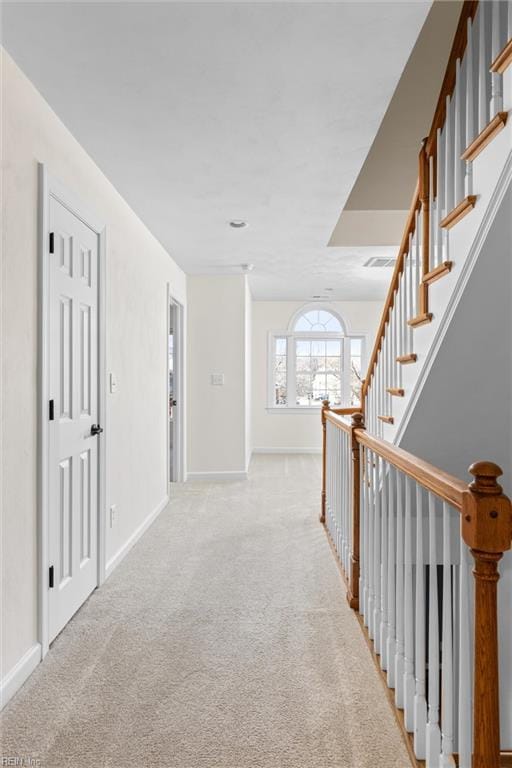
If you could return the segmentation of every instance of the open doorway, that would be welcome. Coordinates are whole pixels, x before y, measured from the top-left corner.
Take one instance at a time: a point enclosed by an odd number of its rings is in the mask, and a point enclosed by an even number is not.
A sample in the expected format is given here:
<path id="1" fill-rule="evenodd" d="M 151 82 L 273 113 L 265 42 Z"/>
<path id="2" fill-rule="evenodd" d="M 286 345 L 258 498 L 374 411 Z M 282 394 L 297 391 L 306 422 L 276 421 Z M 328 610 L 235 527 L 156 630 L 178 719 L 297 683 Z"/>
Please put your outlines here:
<path id="1" fill-rule="evenodd" d="M 183 328 L 183 310 L 181 305 L 175 301 L 168 290 L 168 325 L 167 348 L 167 377 L 168 385 L 167 389 L 168 451 L 168 477 L 169 483 L 183 481 L 183 453 L 182 449 L 183 423 L 183 366 L 182 362 L 183 348 L 182 338 Z"/>

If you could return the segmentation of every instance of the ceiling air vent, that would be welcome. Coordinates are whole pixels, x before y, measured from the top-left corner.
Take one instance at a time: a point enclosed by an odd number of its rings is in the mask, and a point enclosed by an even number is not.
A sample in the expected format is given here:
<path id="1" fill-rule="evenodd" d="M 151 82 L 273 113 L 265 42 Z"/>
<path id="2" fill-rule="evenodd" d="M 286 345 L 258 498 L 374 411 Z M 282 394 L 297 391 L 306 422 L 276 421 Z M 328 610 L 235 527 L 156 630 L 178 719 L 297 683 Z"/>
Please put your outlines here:
<path id="1" fill-rule="evenodd" d="M 394 267 L 396 263 L 396 259 L 394 258 L 373 257 L 366 262 L 363 266 L 366 267 Z"/>

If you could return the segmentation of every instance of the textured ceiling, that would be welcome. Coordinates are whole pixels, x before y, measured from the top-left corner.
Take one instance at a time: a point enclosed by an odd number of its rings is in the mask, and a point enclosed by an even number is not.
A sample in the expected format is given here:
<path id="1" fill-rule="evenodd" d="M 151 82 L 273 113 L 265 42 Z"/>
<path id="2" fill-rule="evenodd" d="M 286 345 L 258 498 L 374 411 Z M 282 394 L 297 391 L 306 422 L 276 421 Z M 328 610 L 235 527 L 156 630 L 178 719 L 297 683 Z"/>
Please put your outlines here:
<path id="1" fill-rule="evenodd" d="M 366 270 L 361 264 L 373 255 L 394 255 L 395 248 L 327 248 L 328 239 L 358 175 L 430 7 L 430 2 L 280 3 L 47 3 L 3 5 L 3 40 L 9 52 L 131 206 L 187 273 L 223 273 L 246 261 L 256 265 L 250 279 L 255 297 L 271 299 L 303 299 L 332 288 L 332 299 L 376 299 L 385 296 L 390 270 Z M 227 226 L 230 219 L 247 219 L 249 227 L 236 231 Z"/>

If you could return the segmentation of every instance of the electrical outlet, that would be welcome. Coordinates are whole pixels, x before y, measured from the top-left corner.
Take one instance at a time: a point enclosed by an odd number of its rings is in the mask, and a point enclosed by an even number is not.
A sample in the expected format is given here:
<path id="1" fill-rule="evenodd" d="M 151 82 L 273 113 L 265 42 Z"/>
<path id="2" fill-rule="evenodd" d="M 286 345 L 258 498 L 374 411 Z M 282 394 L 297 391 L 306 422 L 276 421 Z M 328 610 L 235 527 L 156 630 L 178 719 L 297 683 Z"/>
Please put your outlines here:
<path id="1" fill-rule="evenodd" d="M 116 504 L 112 504 L 110 508 L 110 528 L 113 528 L 117 515 L 117 508 Z"/>
<path id="2" fill-rule="evenodd" d="M 210 382 L 211 380 L 211 385 L 216 386 L 223 386 L 224 384 L 224 374 L 220 373 L 213 373 L 214 374 L 211 374 Z"/>

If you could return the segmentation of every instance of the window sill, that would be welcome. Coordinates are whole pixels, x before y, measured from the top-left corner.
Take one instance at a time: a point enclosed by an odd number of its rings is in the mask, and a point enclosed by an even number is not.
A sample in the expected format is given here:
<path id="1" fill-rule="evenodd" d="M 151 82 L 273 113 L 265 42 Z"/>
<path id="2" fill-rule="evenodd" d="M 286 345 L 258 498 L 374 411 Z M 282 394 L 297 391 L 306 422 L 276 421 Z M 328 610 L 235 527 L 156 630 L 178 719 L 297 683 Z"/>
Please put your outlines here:
<path id="1" fill-rule="evenodd" d="M 293 407 L 281 406 L 267 406 L 266 409 L 267 413 L 275 415 L 278 414 L 317 414 L 321 411 L 322 405 L 315 406 L 297 406 Z"/>

